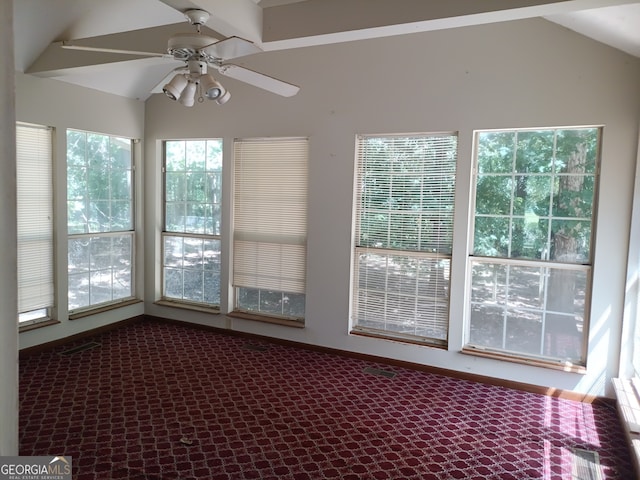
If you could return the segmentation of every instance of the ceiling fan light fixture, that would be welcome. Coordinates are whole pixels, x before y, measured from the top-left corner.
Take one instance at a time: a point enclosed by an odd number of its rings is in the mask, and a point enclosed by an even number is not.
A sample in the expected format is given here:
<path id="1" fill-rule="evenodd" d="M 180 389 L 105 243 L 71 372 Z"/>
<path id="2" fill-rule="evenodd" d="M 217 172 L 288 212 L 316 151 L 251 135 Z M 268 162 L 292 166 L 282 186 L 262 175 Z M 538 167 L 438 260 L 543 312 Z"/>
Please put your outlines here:
<path id="1" fill-rule="evenodd" d="M 220 105 L 226 104 L 231 97 L 230 91 L 226 90 L 223 95 L 216 99 L 216 103 Z"/>
<path id="2" fill-rule="evenodd" d="M 202 91 L 207 98 L 211 100 L 215 100 L 223 96 L 227 92 L 221 84 L 217 82 L 211 74 L 207 74 L 202 76 L 200 80 L 200 84 Z"/>
<path id="3" fill-rule="evenodd" d="M 163 87 L 163 91 L 170 99 L 174 100 L 178 100 L 187 86 L 189 82 L 184 74 L 176 74 L 170 82 Z"/>
<path id="4" fill-rule="evenodd" d="M 179 101 L 183 106 L 190 107 L 194 105 L 195 101 L 196 88 L 197 86 L 195 82 L 189 81 L 185 88 L 180 96 Z"/>

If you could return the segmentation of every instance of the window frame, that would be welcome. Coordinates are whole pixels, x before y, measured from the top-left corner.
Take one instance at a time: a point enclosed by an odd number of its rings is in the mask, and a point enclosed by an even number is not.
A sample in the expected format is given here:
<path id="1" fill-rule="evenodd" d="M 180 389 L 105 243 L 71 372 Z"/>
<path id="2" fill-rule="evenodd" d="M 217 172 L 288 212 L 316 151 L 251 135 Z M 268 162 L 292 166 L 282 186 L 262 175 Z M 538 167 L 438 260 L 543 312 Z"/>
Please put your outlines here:
<path id="1" fill-rule="evenodd" d="M 20 129 L 32 129 L 47 132 L 47 156 L 46 161 L 48 165 L 47 178 L 43 180 L 49 185 L 49 204 L 51 209 L 49 213 L 51 225 L 48 233 L 51 247 L 49 252 L 50 262 L 49 272 L 50 300 L 47 304 L 21 312 L 18 305 L 18 316 L 17 321 L 20 331 L 55 322 L 53 318 L 56 301 L 56 291 L 55 272 L 56 268 L 55 255 L 55 249 L 56 245 L 54 232 L 55 228 L 55 204 L 54 199 L 55 195 L 53 174 L 54 170 L 54 128 L 47 126 L 22 122 L 16 122 L 17 135 Z M 16 161 L 18 162 L 16 176 L 16 182 L 18 190 L 16 198 L 17 206 L 18 226 L 20 222 L 20 203 L 20 160 L 22 155 L 18 150 L 20 143 L 17 138 L 16 145 Z M 18 228 L 18 270 L 17 274 L 18 294 L 18 300 L 20 300 L 20 249 L 20 232 Z M 39 267 L 39 278 L 44 274 Z"/>
<path id="2" fill-rule="evenodd" d="M 451 303 L 451 274 L 453 263 L 453 226 L 455 222 L 455 197 L 457 178 L 459 143 L 459 132 L 445 132 L 396 133 L 388 134 L 360 134 L 356 136 L 356 145 L 354 187 L 352 266 L 352 273 L 350 299 L 350 333 L 448 349 L 449 338 Z M 362 150 L 367 139 L 418 139 L 439 138 L 454 142 L 453 149 L 438 151 L 439 155 L 452 155 L 453 160 L 448 170 L 438 171 L 442 179 L 451 178 L 450 192 L 450 203 L 438 205 L 450 208 L 449 218 L 451 231 L 446 253 L 439 251 L 396 249 L 389 247 L 374 247 L 360 245 L 361 217 L 368 210 L 362 207 L 363 193 L 360 180 L 364 167 L 361 163 L 363 159 Z M 435 314 L 432 323 L 434 332 L 440 330 L 440 337 L 405 333 L 383 328 L 359 325 L 358 320 L 360 304 L 359 296 L 361 275 L 359 262 L 361 257 L 376 252 L 380 255 L 389 257 L 394 256 L 402 257 L 411 262 L 418 262 L 418 270 L 421 261 L 433 261 L 435 269 L 444 268 L 443 277 L 446 295 L 430 297 L 419 294 L 419 285 L 424 277 L 416 276 L 416 295 L 407 295 L 400 292 L 392 292 L 385 287 L 390 275 L 385 273 L 384 308 L 382 315 L 386 318 L 387 302 L 389 295 L 414 298 L 413 317 L 414 321 L 421 311 L 419 305 L 421 298 L 431 298 L 423 311 L 430 313 L 445 304 L 442 299 L 446 299 L 445 313 Z M 428 211 L 423 205 L 418 214 L 425 215 Z M 444 260 L 448 267 L 437 267 Z M 388 236 L 392 234 L 391 222 L 387 232 Z M 388 214 L 392 214 L 394 210 L 390 208 Z M 384 171 L 392 176 L 393 172 Z M 436 296 L 436 292 L 427 292 Z"/>
<path id="3" fill-rule="evenodd" d="M 99 238 L 103 239 L 116 237 L 129 238 L 130 251 L 129 262 L 130 294 L 122 297 L 72 308 L 68 305 L 69 319 L 82 318 L 94 312 L 98 312 L 130 304 L 137 300 L 136 263 L 137 253 L 137 227 L 136 176 L 136 166 L 139 160 L 139 156 L 135 147 L 139 140 L 129 137 L 74 128 L 67 128 L 65 132 L 66 147 L 65 180 L 67 187 L 67 196 L 65 202 L 65 207 L 68 211 L 70 198 L 68 186 L 69 172 L 69 147 L 68 142 L 69 132 L 76 132 L 86 135 L 97 135 L 107 137 L 110 142 L 114 139 L 127 140 L 130 144 L 130 187 L 129 191 L 130 199 L 130 229 L 124 230 L 116 230 L 70 233 L 68 216 L 65 230 L 67 242 L 67 259 L 69 258 L 71 240 L 78 240 L 87 239 L 90 245 L 92 240 Z M 70 277 L 69 264 L 67 260 L 67 290 L 70 288 Z M 87 271 L 90 275 L 92 271 L 90 267 Z M 110 290 L 113 297 L 113 284 Z M 89 257 L 88 264 L 92 262 Z"/>
<path id="4" fill-rule="evenodd" d="M 161 200 L 162 206 L 162 218 L 160 238 L 161 242 L 160 247 L 160 298 L 158 303 L 189 309 L 202 310 L 209 312 L 217 313 L 221 312 L 222 294 L 222 274 L 221 270 L 223 225 L 222 201 L 222 192 L 224 180 L 223 172 L 224 166 L 224 138 L 185 138 L 183 139 L 167 139 L 162 141 L 162 160 L 161 164 L 162 184 Z M 221 187 L 220 206 L 220 234 L 215 234 L 172 231 L 167 230 L 167 143 L 172 142 L 184 142 L 186 156 L 186 145 L 190 142 L 205 142 L 205 166 L 207 149 L 206 142 L 219 142 L 220 156 L 220 168 L 219 175 Z M 210 241 L 216 241 L 220 244 L 219 253 L 219 262 L 218 281 L 220 290 L 218 303 L 210 303 L 203 301 L 199 301 L 181 298 L 166 295 L 166 284 L 167 278 L 165 260 L 165 240 L 170 237 L 186 239 L 198 239 L 203 242 Z M 184 292 L 184 276 L 181 288 Z M 203 279 L 203 297 L 204 295 L 204 277 Z M 190 171 L 185 169 L 185 174 Z"/>
<path id="5" fill-rule="evenodd" d="M 465 322 L 463 352 L 493 358 L 497 358 L 517 363 L 531 364 L 580 373 L 586 372 L 588 357 L 588 347 L 593 281 L 593 274 L 596 244 L 597 220 L 604 126 L 600 125 L 581 125 L 579 126 L 537 127 L 494 129 L 482 129 L 473 131 L 473 147 L 467 265 L 467 279 L 465 285 Z M 573 174 L 585 177 L 593 176 L 593 194 L 591 206 L 589 241 L 589 252 L 587 258 L 577 262 L 519 257 L 479 255 L 474 254 L 476 222 L 478 216 L 476 212 L 478 179 L 480 175 L 478 163 L 479 136 L 483 133 L 499 133 L 512 132 L 516 134 L 523 132 L 553 132 L 555 138 L 557 131 L 585 130 L 590 129 L 597 130 L 594 169 L 592 173 Z M 582 312 L 582 326 L 580 352 L 580 359 L 574 362 L 547 355 L 540 355 L 484 346 L 471 343 L 471 324 L 473 280 L 473 262 L 500 265 L 508 265 L 518 267 L 530 267 L 584 272 L 585 277 L 584 308 Z M 541 333 L 541 350 L 545 343 L 544 319 L 547 314 L 558 315 L 555 311 L 546 309 L 548 280 L 545 280 L 544 308 L 540 309 L 543 315 L 543 321 Z M 515 153 L 511 171 L 505 173 L 514 177 L 528 173 L 515 170 Z M 554 164 L 552 178 L 568 177 L 572 174 L 556 173 Z M 547 218 L 550 225 L 554 218 L 551 205 Z M 508 299 L 505 299 L 504 311 L 509 309 Z M 508 217 L 510 221 L 516 216 L 512 210 Z M 554 185 L 552 183 L 549 192 L 554 197 Z M 508 246 L 508 255 L 511 255 L 511 242 Z M 563 220 L 570 217 L 554 217 Z M 554 157 L 556 154 L 556 146 L 554 142 Z M 507 327 L 504 319 L 503 329 Z M 561 312 L 566 316 L 570 312 Z M 551 237 L 551 227 L 548 233 Z M 580 216 L 580 220 L 587 219 Z"/>
<path id="6" fill-rule="evenodd" d="M 232 273 L 230 280 L 232 291 L 232 315 L 245 318 L 294 326 L 304 326 L 306 311 L 306 263 L 308 230 L 309 156 L 309 137 L 255 137 L 234 139 L 233 153 L 233 219 L 231 237 L 233 242 Z M 273 151 L 263 151 L 269 149 L 275 149 L 280 145 L 285 145 L 287 149 L 286 159 L 290 161 L 302 159 L 304 163 L 297 166 L 297 180 L 303 181 L 304 203 L 299 212 L 290 212 L 291 217 L 302 216 L 304 221 L 304 239 L 300 242 L 300 232 L 290 228 L 280 229 L 276 234 L 269 228 L 259 229 L 257 234 L 253 229 L 249 232 L 241 232 L 237 226 L 246 224 L 246 219 L 239 213 L 239 208 L 245 208 L 250 201 L 239 199 L 241 182 L 239 169 L 244 168 L 244 164 L 260 155 L 269 155 Z M 278 270 L 279 276 L 275 276 L 273 280 L 266 280 L 260 271 L 266 264 L 273 263 L 274 267 L 284 265 L 275 259 L 275 263 L 266 260 L 268 254 L 283 255 L 284 249 L 297 260 L 288 263 L 284 270 Z M 261 309 L 263 295 L 281 298 L 279 311 L 265 309 Z M 240 304 L 242 294 L 257 296 L 258 310 Z M 247 261 L 241 262 L 241 251 L 255 260 L 257 267 L 253 272 L 246 271 Z M 263 150 L 257 153 L 253 151 L 254 158 L 249 153 L 250 146 L 262 146 Z M 281 208 L 266 208 L 273 214 L 282 213 Z M 253 192 L 264 196 L 264 190 L 258 185 Z M 288 296 L 294 299 L 289 301 L 289 312 L 284 311 Z M 283 285 L 279 290 L 270 286 L 271 282 Z M 303 310 L 303 315 L 296 314 L 295 308 Z M 292 191 L 281 185 L 281 192 Z M 269 251 L 273 248 L 281 250 L 277 253 Z M 282 274 L 290 274 L 291 278 L 284 278 Z M 282 206 L 282 197 L 276 203 Z M 287 238 L 293 241 L 278 241 Z M 242 155 L 246 149 L 244 161 Z"/>

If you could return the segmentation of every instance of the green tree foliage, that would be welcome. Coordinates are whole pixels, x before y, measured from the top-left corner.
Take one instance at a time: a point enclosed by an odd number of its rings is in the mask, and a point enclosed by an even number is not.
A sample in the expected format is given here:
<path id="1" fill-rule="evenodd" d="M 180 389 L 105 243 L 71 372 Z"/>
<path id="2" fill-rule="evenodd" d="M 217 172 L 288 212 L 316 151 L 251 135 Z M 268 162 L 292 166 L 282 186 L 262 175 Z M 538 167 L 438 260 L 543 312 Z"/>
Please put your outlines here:
<path id="1" fill-rule="evenodd" d="M 67 202 L 69 239 L 68 244 L 68 306 L 71 310 L 109 302 L 132 296 L 132 256 L 133 204 L 131 139 L 122 138 L 75 130 L 67 130 Z M 101 233 L 123 232 L 119 235 L 101 235 Z"/>
<path id="2" fill-rule="evenodd" d="M 222 142 L 218 140 L 205 140 L 201 141 L 166 141 L 166 152 L 165 199 L 166 203 L 165 230 L 170 232 L 197 233 L 219 235 L 221 226 L 222 166 Z"/>
<path id="3" fill-rule="evenodd" d="M 599 130 L 595 128 L 557 129 L 536 131 L 484 132 L 479 134 L 477 148 L 476 215 L 474 234 L 474 255 L 486 256 L 584 262 L 589 258 L 592 208 L 594 199 L 597 150 Z"/>
<path id="4" fill-rule="evenodd" d="M 131 140 L 127 139 L 73 130 L 67 130 L 67 184 L 68 230 L 69 234 L 121 231 L 131 230 L 133 225 L 132 208 L 132 175 Z"/>

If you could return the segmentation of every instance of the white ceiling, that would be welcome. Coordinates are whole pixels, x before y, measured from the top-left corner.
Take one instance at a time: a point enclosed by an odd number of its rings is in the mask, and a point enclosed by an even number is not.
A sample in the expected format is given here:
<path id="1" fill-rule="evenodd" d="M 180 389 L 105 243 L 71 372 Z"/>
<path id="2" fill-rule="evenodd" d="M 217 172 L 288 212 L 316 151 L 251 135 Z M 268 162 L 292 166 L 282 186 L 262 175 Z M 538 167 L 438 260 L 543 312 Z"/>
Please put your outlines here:
<path id="1" fill-rule="evenodd" d="M 396 0 L 392 2 L 381 0 L 63 0 L 14 0 L 15 66 L 18 71 L 56 79 L 118 95 L 145 100 L 153 86 L 179 64 L 172 60 L 108 55 L 49 47 L 54 41 L 83 39 L 100 36 L 95 42 L 102 46 L 163 53 L 166 48 L 167 30 L 154 28 L 175 24 L 176 31 L 193 32 L 181 12 L 189 8 L 200 8 L 213 13 L 207 25 L 218 38 L 235 35 L 251 40 L 265 50 L 278 50 L 330 43 L 534 17 L 541 17 L 640 58 L 640 3 L 626 0 L 496 0 L 492 2 L 461 0 Z M 244 57 L 241 62 L 251 69 L 251 57 Z M 272 76 L 278 72 L 263 72 Z M 493 9 L 486 9 L 489 2 Z"/>
<path id="2" fill-rule="evenodd" d="M 631 4 L 578 11 L 562 14 L 545 17 L 549 20 L 603 43 L 640 58 L 640 2 Z"/>

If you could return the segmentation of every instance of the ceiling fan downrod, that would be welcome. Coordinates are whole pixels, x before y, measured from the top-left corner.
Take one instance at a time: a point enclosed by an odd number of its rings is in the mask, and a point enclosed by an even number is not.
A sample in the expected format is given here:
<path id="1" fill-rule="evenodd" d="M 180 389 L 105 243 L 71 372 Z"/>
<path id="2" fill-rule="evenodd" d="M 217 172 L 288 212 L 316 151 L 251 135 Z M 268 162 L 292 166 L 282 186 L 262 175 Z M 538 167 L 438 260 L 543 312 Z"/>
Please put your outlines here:
<path id="1" fill-rule="evenodd" d="M 201 26 L 205 24 L 211 15 L 207 11 L 196 9 L 192 9 L 184 12 L 185 17 L 186 17 L 191 25 L 195 25 L 198 33 L 202 32 L 201 31 Z"/>

